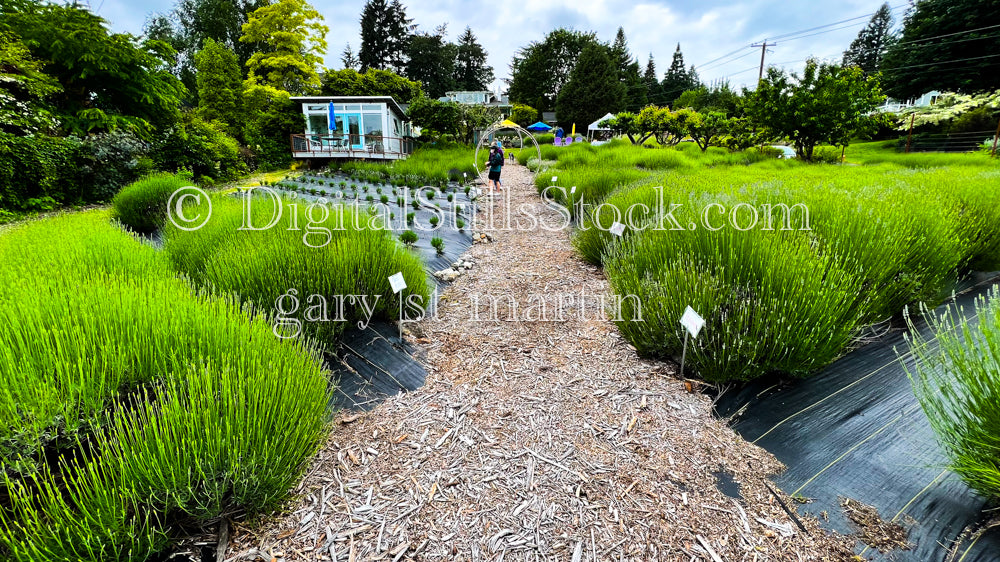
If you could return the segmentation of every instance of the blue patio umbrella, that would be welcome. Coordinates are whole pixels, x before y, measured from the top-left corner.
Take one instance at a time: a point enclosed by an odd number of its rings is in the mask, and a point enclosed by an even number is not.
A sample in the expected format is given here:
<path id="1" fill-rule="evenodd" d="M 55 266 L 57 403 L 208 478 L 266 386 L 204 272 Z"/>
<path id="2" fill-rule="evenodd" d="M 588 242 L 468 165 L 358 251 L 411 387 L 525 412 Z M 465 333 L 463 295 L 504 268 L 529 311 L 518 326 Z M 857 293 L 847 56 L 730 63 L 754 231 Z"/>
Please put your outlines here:
<path id="1" fill-rule="evenodd" d="M 527 127 L 526 126 L 527 130 L 534 131 L 548 131 L 552 129 L 552 127 L 548 125 L 543 122 L 539 121 Z"/>
<path id="2" fill-rule="evenodd" d="M 337 131 L 336 118 L 334 103 L 330 102 L 328 106 L 328 113 L 329 129 L 331 133 Z"/>

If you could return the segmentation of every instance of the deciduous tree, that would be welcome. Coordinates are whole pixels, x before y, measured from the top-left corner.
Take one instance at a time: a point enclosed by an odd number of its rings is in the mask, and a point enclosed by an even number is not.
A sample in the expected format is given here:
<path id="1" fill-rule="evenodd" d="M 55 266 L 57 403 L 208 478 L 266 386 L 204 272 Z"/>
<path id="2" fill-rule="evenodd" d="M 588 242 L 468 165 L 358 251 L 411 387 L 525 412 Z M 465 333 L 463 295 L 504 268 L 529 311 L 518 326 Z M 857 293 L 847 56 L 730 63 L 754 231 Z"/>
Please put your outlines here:
<path id="1" fill-rule="evenodd" d="M 323 59 L 327 46 L 325 38 L 328 28 L 322 24 L 323 16 L 304 0 L 280 0 L 254 11 L 243 28 L 243 35 L 239 41 L 247 43 L 265 43 L 270 49 L 254 53 L 247 63 L 248 71 L 247 84 L 267 86 L 294 94 L 308 93 L 317 89 L 320 85 L 319 72 L 322 68 Z"/>
<path id="2" fill-rule="evenodd" d="M 42 70 L 60 83 L 61 91 L 51 95 L 51 102 L 63 128 L 80 136 L 123 127 L 148 138 L 156 127 L 169 125 L 179 117 L 178 107 L 185 93 L 184 87 L 170 72 L 169 66 L 176 53 L 165 42 L 154 40 L 141 41 L 131 35 L 111 33 L 105 21 L 79 5 L 32 2 L 25 2 L 23 9 L 5 14 L 0 23 L 0 31 L 5 29 L 20 37 L 35 59 L 46 61 Z"/>
<path id="3" fill-rule="evenodd" d="M 321 94 L 325 95 L 338 96 L 390 96 L 400 103 L 409 103 L 422 95 L 421 84 L 407 79 L 391 71 L 370 69 L 363 73 L 350 69 L 346 69 L 338 71 L 327 71 L 322 78 Z"/>
<path id="4" fill-rule="evenodd" d="M 877 76 L 867 76 L 860 68 L 832 65 L 809 59 L 801 77 L 794 73 L 790 75 L 771 67 L 754 92 L 748 94 L 747 112 L 756 125 L 775 135 L 790 138 L 799 157 L 811 162 L 815 145 L 822 143 L 845 147 L 850 140 L 873 124 L 872 112 L 885 98 L 881 91 Z"/>

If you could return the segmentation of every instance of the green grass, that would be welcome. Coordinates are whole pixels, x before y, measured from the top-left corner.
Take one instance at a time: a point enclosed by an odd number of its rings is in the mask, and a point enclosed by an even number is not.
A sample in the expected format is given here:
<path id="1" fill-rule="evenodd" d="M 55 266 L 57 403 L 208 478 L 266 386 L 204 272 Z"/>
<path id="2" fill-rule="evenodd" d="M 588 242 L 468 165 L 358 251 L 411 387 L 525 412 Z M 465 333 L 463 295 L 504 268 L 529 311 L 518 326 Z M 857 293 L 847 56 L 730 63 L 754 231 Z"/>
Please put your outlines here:
<path id="1" fill-rule="evenodd" d="M 420 295 L 426 303 L 430 290 L 420 257 L 407 252 L 382 225 L 381 218 L 347 206 L 335 205 L 311 208 L 298 203 L 293 214 L 290 200 L 282 200 L 282 219 L 273 228 L 257 231 L 238 230 L 243 221 L 244 203 L 236 198 L 218 197 L 213 200 L 213 218 L 203 229 L 185 232 L 169 224 L 165 232 L 164 251 L 178 270 L 190 277 L 195 284 L 223 294 L 230 294 L 257 309 L 269 312 L 278 311 L 278 299 L 287 294 L 294 296 L 299 305 L 289 297 L 281 306 L 289 319 L 295 318 L 304 334 L 317 338 L 325 345 L 335 345 L 348 325 L 374 318 L 392 319 L 398 298 Z M 262 227 L 268 224 L 274 208 L 269 198 L 257 198 L 252 202 L 253 226 Z M 368 303 L 346 301 L 342 319 L 331 303 L 329 311 L 312 306 L 348 295 L 368 298 Z M 388 278 L 398 272 L 403 272 L 408 288 L 398 295 L 392 293 Z M 300 230 L 290 230 L 293 219 Z"/>
<path id="2" fill-rule="evenodd" d="M 950 307 L 941 315 L 927 314 L 932 330 L 932 338 L 921 337 L 918 330 L 912 328 L 908 346 L 916 358 L 915 366 L 908 370 L 916 395 L 949 460 L 949 466 L 965 483 L 985 497 L 992 500 L 1000 499 L 1000 314 L 1000 293 L 995 286 L 986 298 L 980 296 L 975 305 L 979 323 L 969 322 L 961 312 Z"/>
<path id="3" fill-rule="evenodd" d="M 175 191 L 186 186 L 192 185 L 191 181 L 172 174 L 160 173 L 145 177 L 123 188 L 112 200 L 112 217 L 137 232 L 144 233 L 152 232 L 163 226 L 166 221 L 168 200 Z"/>
<path id="4" fill-rule="evenodd" d="M 475 176 L 475 167 L 473 163 L 474 150 L 467 147 L 444 148 L 420 148 L 405 159 L 388 162 L 358 161 L 347 162 L 340 166 L 340 171 L 370 183 L 383 182 L 420 185 L 437 185 L 443 181 L 462 181 L 464 171 L 470 178 Z"/>
<path id="5" fill-rule="evenodd" d="M 23 560 L 104 560 L 112 558 L 144 559 L 165 547 L 175 521 L 207 521 L 225 511 L 240 507 L 251 513 L 274 508 L 295 482 L 326 431 L 329 384 L 318 350 L 304 341 L 276 339 L 268 317 L 251 314 L 236 301 L 197 292 L 175 274 L 163 255 L 112 226 L 105 211 L 66 215 L 18 226 L 0 235 L 0 320 L 6 328 L 0 333 L 0 452 L 8 498 L 0 512 L 0 556 Z"/>

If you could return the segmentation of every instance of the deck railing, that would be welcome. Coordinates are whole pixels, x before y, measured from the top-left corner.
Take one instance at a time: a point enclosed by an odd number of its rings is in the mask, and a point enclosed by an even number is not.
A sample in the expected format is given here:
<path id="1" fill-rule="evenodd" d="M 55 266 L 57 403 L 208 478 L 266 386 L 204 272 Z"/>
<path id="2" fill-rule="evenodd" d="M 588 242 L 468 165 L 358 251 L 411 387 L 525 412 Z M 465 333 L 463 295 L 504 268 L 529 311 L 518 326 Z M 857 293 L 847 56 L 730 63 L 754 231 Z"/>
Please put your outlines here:
<path id="1" fill-rule="evenodd" d="M 294 154 L 308 153 L 313 157 L 382 158 L 386 159 L 403 158 L 413 152 L 415 142 L 410 138 L 392 137 L 365 135 L 346 135 L 292 134 L 291 139 L 291 149 Z"/>

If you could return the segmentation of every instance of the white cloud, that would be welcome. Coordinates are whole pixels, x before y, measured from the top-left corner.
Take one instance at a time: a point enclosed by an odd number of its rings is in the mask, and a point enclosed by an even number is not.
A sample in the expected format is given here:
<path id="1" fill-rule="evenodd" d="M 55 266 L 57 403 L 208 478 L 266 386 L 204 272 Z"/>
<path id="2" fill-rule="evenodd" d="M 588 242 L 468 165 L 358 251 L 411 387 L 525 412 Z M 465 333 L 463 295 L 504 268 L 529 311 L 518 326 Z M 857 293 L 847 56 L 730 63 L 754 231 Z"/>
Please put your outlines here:
<path id="1" fill-rule="evenodd" d="M 435 2 L 420 0 L 407 3 L 407 14 L 426 32 L 445 22 L 452 41 L 469 25 L 489 53 L 488 59 L 498 79 L 509 76 L 509 63 L 516 50 L 532 41 L 541 40 L 548 31 L 561 26 L 595 31 L 602 40 L 611 42 L 619 25 L 623 27 L 633 52 L 644 68 L 649 52 L 653 54 L 660 75 L 669 66 L 676 43 L 681 43 L 686 63 L 698 67 L 729 52 L 738 51 L 728 64 L 713 64 L 698 72 L 705 81 L 731 76 L 732 85 L 754 82 L 760 51 L 748 48 L 750 44 L 761 39 L 819 26 L 874 12 L 881 5 L 881 0 L 849 0 L 839 3 L 808 2 L 797 0 L 703 0 L 696 2 L 681 0 L 548 0 L 541 2 L 474 2 L 467 0 L 443 0 Z M 839 56 L 868 19 L 862 18 L 835 27 L 843 28 L 791 41 L 780 41 L 767 55 L 767 63 L 793 61 L 788 66 L 796 69 L 807 56 Z M 340 54 L 348 41 L 357 52 L 360 44 L 360 14 L 365 0 L 314 0 L 313 4 L 324 16 L 329 27 L 327 65 L 332 68 L 340 68 Z M 94 10 L 111 22 L 116 30 L 140 33 L 148 13 L 170 11 L 173 0 L 102 0 L 93 2 Z"/>

